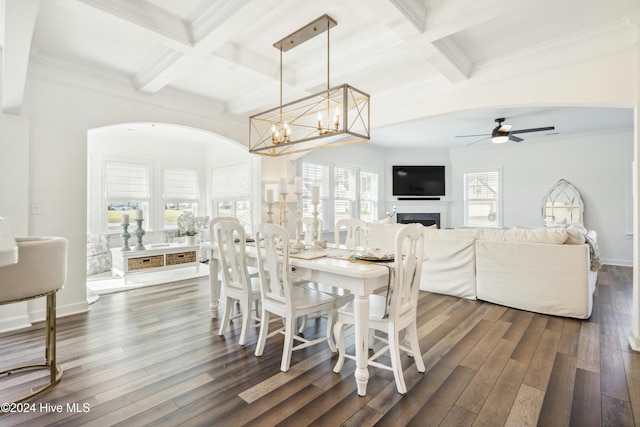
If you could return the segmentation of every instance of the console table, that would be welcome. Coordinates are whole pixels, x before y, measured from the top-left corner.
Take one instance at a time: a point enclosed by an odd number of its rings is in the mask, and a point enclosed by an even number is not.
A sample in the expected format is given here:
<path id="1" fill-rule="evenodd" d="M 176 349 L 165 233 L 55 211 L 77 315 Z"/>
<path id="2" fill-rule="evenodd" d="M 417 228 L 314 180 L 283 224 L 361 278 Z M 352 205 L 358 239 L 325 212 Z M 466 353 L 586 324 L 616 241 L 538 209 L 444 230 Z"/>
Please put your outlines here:
<path id="1" fill-rule="evenodd" d="M 199 270 L 199 262 L 198 257 L 199 245 L 191 245 L 173 243 L 165 244 L 145 245 L 146 250 L 140 250 L 122 251 L 118 248 L 111 248 L 112 258 L 112 276 L 118 276 L 125 277 L 130 274 L 146 272 L 153 272 L 192 266 Z"/>

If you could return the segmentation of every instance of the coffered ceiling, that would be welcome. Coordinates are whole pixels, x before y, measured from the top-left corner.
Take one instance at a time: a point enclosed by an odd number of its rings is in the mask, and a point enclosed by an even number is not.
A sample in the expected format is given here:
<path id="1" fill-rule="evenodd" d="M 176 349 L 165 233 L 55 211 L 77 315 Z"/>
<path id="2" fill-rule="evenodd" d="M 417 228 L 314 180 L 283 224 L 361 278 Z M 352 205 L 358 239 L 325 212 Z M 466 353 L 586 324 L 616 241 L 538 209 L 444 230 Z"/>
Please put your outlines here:
<path id="1" fill-rule="evenodd" d="M 325 13 L 339 22 L 330 32 L 330 85 L 347 83 L 372 95 L 372 142 L 382 147 L 414 147 L 446 149 L 475 142 L 455 135 L 490 133 L 496 117 L 505 117 L 517 128 L 556 126 L 556 133 L 528 134 L 526 142 L 558 134 L 633 125 L 633 111 L 624 109 L 525 106 L 470 110 L 440 114 L 421 109 L 418 101 L 430 93 L 445 94 L 454 88 L 458 96 L 466 90 L 494 79 L 505 79 L 535 69 L 540 62 L 552 63 L 569 62 L 634 47 L 640 12 L 639 0 L 326 0 L 318 1 L 284 0 L 4 0 L 3 74 L 2 111 L 19 115 L 30 62 L 38 62 L 125 84 L 149 96 L 166 91 L 179 91 L 217 102 L 225 113 L 244 118 L 279 104 L 280 56 L 272 44 Z M 323 90 L 327 83 L 327 38 L 319 36 L 283 54 L 284 102 Z"/>

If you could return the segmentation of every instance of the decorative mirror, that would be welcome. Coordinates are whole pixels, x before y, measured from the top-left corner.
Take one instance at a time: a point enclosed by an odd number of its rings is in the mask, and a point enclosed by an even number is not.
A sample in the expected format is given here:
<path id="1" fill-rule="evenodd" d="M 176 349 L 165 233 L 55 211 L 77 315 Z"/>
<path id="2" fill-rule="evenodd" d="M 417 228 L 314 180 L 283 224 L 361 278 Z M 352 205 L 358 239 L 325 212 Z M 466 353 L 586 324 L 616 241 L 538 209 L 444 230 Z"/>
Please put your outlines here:
<path id="1" fill-rule="evenodd" d="M 553 222 L 559 224 L 570 224 L 575 223 L 583 225 L 583 217 L 584 205 L 580 194 L 575 187 L 563 179 L 560 179 L 547 193 L 543 201 L 543 218 L 545 222 Z"/>

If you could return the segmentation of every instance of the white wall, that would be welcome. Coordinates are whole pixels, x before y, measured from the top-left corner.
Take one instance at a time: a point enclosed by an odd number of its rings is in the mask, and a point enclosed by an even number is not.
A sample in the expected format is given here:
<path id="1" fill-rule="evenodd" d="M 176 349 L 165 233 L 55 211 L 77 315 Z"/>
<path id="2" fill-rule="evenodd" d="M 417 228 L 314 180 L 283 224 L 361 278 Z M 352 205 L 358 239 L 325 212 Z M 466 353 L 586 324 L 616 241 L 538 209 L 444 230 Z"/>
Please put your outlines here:
<path id="1" fill-rule="evenodd" d="M 66 315 L 89 310 L 86 297 L 87 167 L 87 131 L 92 129 L 115 124 L 137 122 L 155 122 L 177 124 L 213 132 L 238 141 L 246 137 L 246 121 L 221 114 L 221 105 L 192 96 L 167 93 L 152 96 L 138 93 L 127 83 L 100 82 L 88 77 L 32 63 L 30 69 L 26 103 L 21 117 L 0 115 L 0 144 L 4 153 L 0 158 L 0 186 L 2 193 L 2 215 L 15 219 L 17 235 L 53 235 L 64 236 L 69 240 L 67 284 L 58 295 L 58 315 Z M 22 303 L 0 307 L 0 330 L 23 327 L 26 315 L 31 322 L 43 319 L 44 311 L 30 307 L 28 315 Z M 29 213 L 30 203 L 38 203 L 42 214 L 34 215 Z"/>
<path id="2" fill-rule="evenodd" d="M 560 179 L 565 179 L 579 190 L 585 204 L 584 219 L 586 228 L 596 230 L 598 234 L 598 243 L 603 261 L 609 264 L 632 265 L 632 183 L 633 129 L 621 129 L 598 135 L 591 134 L 573 138 L 554 138 L 553 142 L 526 143 L 497 145 L 488 144 L 479 147 L 451 151 L 452 177 L 452 189 L 451 218 L 452 226 L 457 227 L 463 225 L 462 187 L 462 175 L 465 171 L 479 168 L 502 167 L 503 201 L 503 225 L 509 227 L 518 225 L 527 226 L 543 226 L 542 201 L 547 191 Z"/>

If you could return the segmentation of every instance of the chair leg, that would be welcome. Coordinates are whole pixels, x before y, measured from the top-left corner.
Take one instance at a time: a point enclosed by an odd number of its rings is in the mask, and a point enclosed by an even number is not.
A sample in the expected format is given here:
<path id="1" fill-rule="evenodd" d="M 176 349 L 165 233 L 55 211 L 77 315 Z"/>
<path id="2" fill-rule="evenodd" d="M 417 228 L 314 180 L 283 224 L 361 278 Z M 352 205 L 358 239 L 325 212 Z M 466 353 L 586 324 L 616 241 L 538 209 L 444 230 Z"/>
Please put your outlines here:
<path id="1" fill-rule="evenodd" d="M 335 366 L 333 370 L 335 373 L 339 373 L 344 365 L 345 357 L 345 352 L 344 329 L 344 325 L 341 321 L 337 321 L 334 326 L 334 335 L 336 342 L 338 354 L 338 358 Z"/>
<path id="2" fill-rule="evenodd" d="M 396 384 L 397 390 L 400 394 L 405 394 L 407 390 L 405 385 L 401 363 L 400 358 L 400 347 L 399 349 L 400 340 L 399 331 L 395 329 L 389 331 L 388 337 L 389 341 L 389 349 L 392 367 L 393 372 Z"/>
<path id="3" fill-rule="evenodd" d="M 247 337 L 247 333 L 249 328 L 249 324 L 251 319 L 251 302 L 248 297 L 245 303 L 245 307 L 242 313 L 242 324 L 240 337 L 239 342 L 240 345 L 245 345 Z"/>
<path id="4" fill-rule="evenodd" d="M 219 330 L 218 335 L 223 335 L 226 331 L 227 326 L 230 320 L 234 299 L 226 296 L 225 301 L 225 308 L 222 320 L 221 321 Z"/>
<path id="5" fill-rule="evenodd" d="M 296 318 L 290 316 L 285 319 L 285 333 L 281 367 L 281 371 L 285 372 L 289 370 L 293 348 L 294 335 L 296 330 Z"/>
<path id="6" fill-rule="evenodd" d="M 261 356 L 263 353 L 268 332 L 269 322 L 270 313 L 263 309 L 262 312 L 260 330 L 258 340 L 256 347 L 255 354 L 257 356 Z"/>
<path id="7" fill-rule="evenodd" d="M 407 327 L 407 333 L 411 348 L 412 356 L 414 357 L 415 361 L 418 371 L 422 373 L 426 370 L 422 356 L 419 346 L 419 342 L 417 332 L 417 327 L 415 322 Z"/>
<path id="8" fill-rule="evenodd" d="M 308 315 L 301 316 L 302 320 L 301 321 L 300 328 L 299 326 L 298 331 L 299 333 L 303 333 L 303 332 L 306 327 L 307 322 L 308 318 Z"/>
<path id="9" fill-rule="evenodd" d="M 337 313 L 335 309 L 327 310 L 327 320 L 326 327 L 328 344 L 332 352 L 336 352 L 336 347 L 333 334 L 334 325 L 336 322 Z"/>

